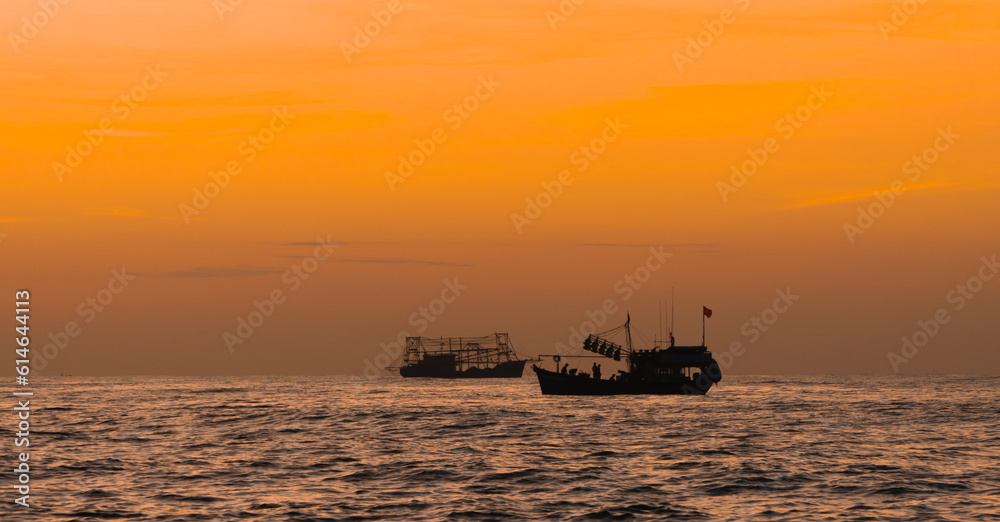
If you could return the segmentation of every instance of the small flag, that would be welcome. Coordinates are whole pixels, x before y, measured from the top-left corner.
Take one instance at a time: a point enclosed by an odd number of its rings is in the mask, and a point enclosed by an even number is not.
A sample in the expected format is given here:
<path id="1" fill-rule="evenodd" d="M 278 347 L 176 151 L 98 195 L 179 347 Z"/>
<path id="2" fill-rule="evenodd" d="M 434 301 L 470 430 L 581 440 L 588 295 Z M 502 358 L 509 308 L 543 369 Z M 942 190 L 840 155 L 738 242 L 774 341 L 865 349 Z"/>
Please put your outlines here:
<path id="1" fill-rule="evenodd" d="M 708 308 L 703 306 L 703 315 L 709 318 L 712 316 L 712 310 L 708 309 Z"/>

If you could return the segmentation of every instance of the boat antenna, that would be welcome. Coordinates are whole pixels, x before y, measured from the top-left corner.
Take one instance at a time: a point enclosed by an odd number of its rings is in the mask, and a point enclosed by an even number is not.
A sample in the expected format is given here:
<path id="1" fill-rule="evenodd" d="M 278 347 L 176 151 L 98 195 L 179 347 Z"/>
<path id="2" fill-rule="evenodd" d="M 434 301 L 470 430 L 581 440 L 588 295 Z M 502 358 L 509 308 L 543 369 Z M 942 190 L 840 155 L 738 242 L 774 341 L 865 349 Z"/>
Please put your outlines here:
<path id="1" fill-rule="evenodd" d="M 674 346 L 674 338 L 673 334 L 674 320 L 674 289 L 672 286 L 671 291 L 671 315 L 669 323 L 670 325 L 669 329 L 670 337 L 670 347 Z"/>
<path id="2" fill-rule="evenodd" d="M 658 336 L 659 334 L 661 343 L 665 339 L 663 328 L 663 301 L 660 299 L 658 303 L 659 307 L 659 311 L 658 315 L 659 323 Z M 654 347 L 656 344 L 654 338 Z"/>

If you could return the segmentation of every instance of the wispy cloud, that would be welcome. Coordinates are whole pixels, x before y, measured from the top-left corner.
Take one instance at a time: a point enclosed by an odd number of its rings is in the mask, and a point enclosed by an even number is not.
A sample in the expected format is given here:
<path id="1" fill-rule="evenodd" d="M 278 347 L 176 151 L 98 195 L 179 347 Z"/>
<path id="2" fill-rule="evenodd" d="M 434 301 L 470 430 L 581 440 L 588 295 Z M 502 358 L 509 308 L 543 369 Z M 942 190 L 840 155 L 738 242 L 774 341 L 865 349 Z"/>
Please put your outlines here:
<path id="1" fill-rule="evenodd" d="M 283 105 L 293 105 L 316 104 L 325 103 L 321 98 L 301 96 L 289 91 L 263 91 L 261 92 L 250 92 L 242 94 L 216 96 L 194 97 L 188 98 L 187 105 L 194 107 L 209 107 L 213 108 L 220 107 L 271 107 Z"/>
<path id="2" fill-rule="evenodd" d="M 105 135 L 119 137 L 135 137 L 139 138 L 150 137 L 178 136 L 189 135 L 209 135 L 251 132 L 255 130 L 251 128 L 233 128 L 231 129 L 224 129 L 207 131 L 177 132 L 146 131 L 130 129 L 112 129 L 104 132 Z"/>
<path id="3" fill-rule="evenodd" d="M 89 216 L 124 218 L 159 219 L 173 220 L 178 218 L 171 216 L 165 216 L 151 215 L 140 209 L 128 207 L 89 207 L 81 209 L 82 213 Z"/>
<path id="4" fill-rule="evenodd" d="M 647 244 L 643 243 L 571 243 L 570 246 L 587 247 L 599 247 L 622 248 L 647 248 L 651 246 L 659 246 L 675 248 L 711 248 L 721 246 L 715 243 L 669 243 L 665 244 L 659 243 L 654 244 L 652 243 Z"/>
<path id="5" fill-rule="evenodd" d="M 312 241 L 310 242 L 291 242 L 281 243 L 282 245 L 287 246 L 324 246 L 328 243 L 321 243 L 317 241 Z M 332 242 L 328 245 L 341 246 L 350 243 L 342 242 Z"/>
<path id="6" fill-rule="evenodd" d="M 337 262 L 350 263 L 364 263 L 385 264 L 389 264 L 393 265 L 398 264 L 410 264 L 423 265 L 440 266 L 463 267 L 470 267 L 474 265 L 463 263 L 453 263 L 440 261 L 401 259 L 380 259 L 369 258 L 365 259 L 338 259 Z"/>
<path id="7" fill-rule="evenodd" d="M 186 270 L 171 271 L 156 273 L 136 273 L 137 276 L 159 278 L 218 278 L 239 277 L 258 276 L 281 272 L 281 269 L 270 267 L 260 267 L 248 265 L 239 265 L 231 267 L 198 267 Z"/>
<path id="8" fill-rule="evenodd" d="M 13 78 L 17 79 L 38 80 L 42 79 L 43 77 L 39 75 L 16 72 L 4 71 L 0 71 L 0 78 Z"/>
<path id="9" fill-rule="evenodd" d="M 118 217 L 147 217 L 142 210 L 128 207 L 90 207 L 82 209 L 85 214 L 95 216 Z"/>
<path id="10" fill-rule="evenodd" d="M 785 208 L 784 210 L 792 210 L 811 207 L 830 205 L 849 202 L 874 197 L 877 193 L 887 191 L 888 187 L 884 187 L 877 190 L 871 190 L 863 192 L 840 194 L 836 194 L 797 203 Z M 946 187 L 954 186 L 956 183 L 925 182 L 923 183 L 912 183 L 905 186 L 906 191 Z"/>

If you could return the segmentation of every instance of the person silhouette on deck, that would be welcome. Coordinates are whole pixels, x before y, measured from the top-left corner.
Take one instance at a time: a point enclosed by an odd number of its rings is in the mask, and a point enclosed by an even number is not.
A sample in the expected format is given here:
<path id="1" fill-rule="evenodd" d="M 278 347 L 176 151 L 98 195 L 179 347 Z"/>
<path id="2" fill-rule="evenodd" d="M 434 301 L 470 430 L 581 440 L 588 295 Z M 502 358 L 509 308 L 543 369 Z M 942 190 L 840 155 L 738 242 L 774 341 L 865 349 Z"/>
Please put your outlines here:
<path id="1" fill-rule="evenodd" d="M 599 380 L 600 378 L 601 380 L 601 365 L 596 363 L 594 363 L 592 370 L 594 378 Z"/>
<path id="2" fill-rule="evenodd" d="M 559 373 L 566 374 L 567 374 L 568 364 L 569 363 L 566 363 L 561 370 L 561 372 Z"/>

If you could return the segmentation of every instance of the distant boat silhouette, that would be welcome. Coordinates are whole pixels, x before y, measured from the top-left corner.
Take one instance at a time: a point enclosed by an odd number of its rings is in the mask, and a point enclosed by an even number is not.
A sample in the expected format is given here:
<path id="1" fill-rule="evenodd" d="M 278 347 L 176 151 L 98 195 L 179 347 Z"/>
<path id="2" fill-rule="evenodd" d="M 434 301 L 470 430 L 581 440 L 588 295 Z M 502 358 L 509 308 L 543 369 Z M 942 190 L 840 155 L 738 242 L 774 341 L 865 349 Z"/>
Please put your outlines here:
<path id="1" fill-rule="evenodd" d="M 488 336 L 468 338 L 443 338 L 407 337 L 405 351 L 400 365 L 397 369 L 402 377 L 463 378 L 518 378 L 522 376 L 526 360 L 520 360 L 512 347 L 507 333 L 496 333 Z"/>
<path id="2" fill-rule="evenodd" d="M 531 366 L 537 376 L 542 394 L 547 395 L 689 394 L 704 395 L 712 385 L 720 381 L 722 376 L 720 367 L 704 344 L 700 346 L 675 346 L 671 332 L 669 346 L 664 349 L 633 350 L 628 318 L 623 325 L 596 335 L 592 334 L 583 343 L 584 349 L 615 360 L 625 358 L 628 370 L 619 372 L 608 379 L 567 370 L 568 364 L 559 369 L 560 355 L 552 355 L 557 367 L 556 371 L 547 370 L 535 365 Z M 609 341 L 605 337 L 624 332 L 625 347 Z M 590 358 L 597 356 L 564 356 Z M 711 311 L 706 308 L 706 316 L 711 316 Z"/>

